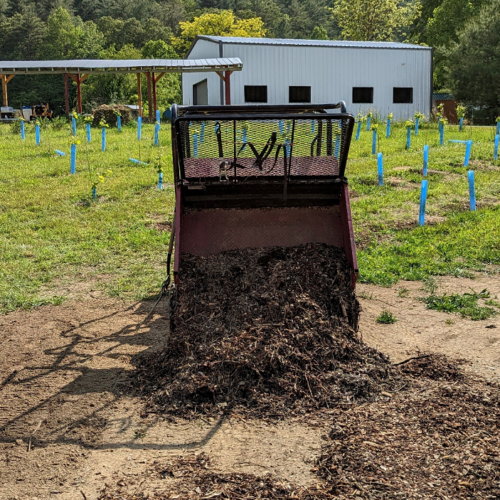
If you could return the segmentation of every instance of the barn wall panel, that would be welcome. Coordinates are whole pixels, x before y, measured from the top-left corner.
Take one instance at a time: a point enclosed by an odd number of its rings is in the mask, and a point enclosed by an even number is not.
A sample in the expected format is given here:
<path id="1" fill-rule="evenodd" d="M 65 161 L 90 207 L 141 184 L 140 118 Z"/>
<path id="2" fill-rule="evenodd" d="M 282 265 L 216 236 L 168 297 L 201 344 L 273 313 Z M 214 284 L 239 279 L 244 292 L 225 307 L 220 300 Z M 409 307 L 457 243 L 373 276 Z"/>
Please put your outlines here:
<path id="1" fill-rule="evenodd" d="M 329 103 L 345 100 L 348 111 L 354 114 L 371 111 L 384 117 L 390 112 L 394 113 L 395 120 L 405 120 L 411 117 L 417 110 L 429 117 L 431 97 L 431 50 L 331 47 L 243 44 L 224 43 L 224 57 L 239 57 L 243 63 L 243 71 L 233 73 L 231 87 L 232 104 L 244 104 L 244 85 L 268 85 L 268 104 L 288 104 L 288 85 L 311 86 L 312 103 Z M 189 57 L 218 57 L 218 44 L 199 40 Z M 356 104 L 352 102 L 352 87 L 374 87 L 374 104 Z M 413 87 L 413 104 L 393 104 L 393 87 Z M 217 75 L 209 75 L 209 104 L 220 104 L 218 81 L 214 84 Z M 192 84 L 207 76 L 184 75 L 183 81 L 190 82 L 190 90 L 183 95 L 185 105 L 190 103 L 187 94 L 192 91 Z"/>

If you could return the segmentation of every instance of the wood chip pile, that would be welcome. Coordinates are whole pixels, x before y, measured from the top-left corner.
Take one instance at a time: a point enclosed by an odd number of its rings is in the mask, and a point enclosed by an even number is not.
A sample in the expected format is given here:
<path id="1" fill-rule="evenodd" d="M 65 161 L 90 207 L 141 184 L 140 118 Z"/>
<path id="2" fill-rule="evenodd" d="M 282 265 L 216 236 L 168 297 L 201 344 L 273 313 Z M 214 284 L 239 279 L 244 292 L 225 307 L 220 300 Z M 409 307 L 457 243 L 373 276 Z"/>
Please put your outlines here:
<path id="1" fill-rule="evenodd" d="M 394 499 L 399 498 L 412 499 L 427 498 L 450 499 L 500 499 L 500 387 L 464 375 L 457 366 L 442 356 L 431 356 L 424 360 L 416 360 L 406 365 L 406 372 L 420 378 L 408 380 L 409 385 L 400 392 L 380 398 L 369 404 L 356 405 L 337 412 L 328 440 L 318 464 L 317 472 L 339 497 L 351 498 Z"/>
<path id="2" fill-rule="evenodd" d="M 204 452 L 197 455 L 193 454 L 171 460 L 162 464 L 157 464 L 151 474 L 164 479 L 165 485 L 161 494 L 154 496 L 155 500 L 192 499 L 197 500 L 214 498 L 215 499 L 270 499 L 277 500 L 329 500 L 337 497 L 328 493 L 323 486 L 311 487 L 303 487 L 284 480 L 277 479 L 268 474 L 261 476 L 257 476 L 252 474 L 215 472 L 209 458 Z M 98 500 L 141 500 L 145 497 L 140 492 L 132 493 L 127 493 L 117 488 L 106 488 Z"/>
<path id="3" fill-rule="evenodd" d="M 334 407 L 338 401 L 367 399 L 385 388 L 389 364 L 385 356 L 364 344 L 356 333 L 359 306 L 351 285 L 351 272 L 342 249 L 321 244 L 309 244 L 292 248 L 250 249 L 226 252 L 207 258 L 184 256 L 173 316 L 174 328 L 166 350 L 144 360 L 139 369 L 137 383 L 149 396 L 148 411 L 187 417 L 199 414 L 216 414 L 231 407 L 255 416 L 279 417 L 283 415 L 299 415 L 313 409 Z"/>
<path id="4" fill-rule="evenodd" d="M 483 500 L 500 498 L 500 393 L 498 385 L 464 373 L 460 363 L 439 355 L 419 355 L 392 366 L 384 355 L 365 345 L 356 333 L 359 305 L 352 291 L 350 270 L 340 249 L 316 244 L 299 247 L 228 252 L 205 259 L 185 255 L 173 318 L 175 325 L 167 350 L 143 359 L 136 379 L 147 398 L 146 413 L 159 412 L 170 418 L 235 412 L 244 418 L 301 420 L 326 434 L 322 452 L 312 469 L 320 482 L 315 487 L 302 487 L 268 475 L 260 476 L 218 470 L 205 454 L 177 459 L 156 469 L 168 480 L 158 499 L 201 499 L 212 498 L 325 500 L 330 499 L 458 499 Z M 109 488 L 102 495 L 102 500 L 142 498 Z"/>
<path id="5" fill-rule="evenodd" d="M 451 368 L 460 377 L 449 380 L 444 371 L 438 381 L 433 378 L 440 368 L 450 367 L 451 363 L 441 356 L 431 356 L 423 363 L 418 359 L 407 364 L 408 371 L 421 372 L 423 365 L 429 369 L 430 377 L 407 379 L 408 385 L 394 394 L 384 393 L 375 401 L 338 407 L 324 419 L 331 428 L 320 457 L 312 469 L 322 481 L 313 486 L 304 487 L 270 475 L 259 476 L 245 473 L 221 472 L 205 453 L 156 462 L 149 474 L 166 479 L 164 485 L 154 498 L 158 500 L 219 498 L 224 499 L 298 499 L 302 500 L 353 499 L 395 500 L 400 499 L 491 500 L 500 498 L 500 387 L 461 374 L 457 365 Z M 137 500 L 144 497 L 134 485 L 131 493 L 120 487 L 109 487 L 104 490 L 100 500 Z"/>

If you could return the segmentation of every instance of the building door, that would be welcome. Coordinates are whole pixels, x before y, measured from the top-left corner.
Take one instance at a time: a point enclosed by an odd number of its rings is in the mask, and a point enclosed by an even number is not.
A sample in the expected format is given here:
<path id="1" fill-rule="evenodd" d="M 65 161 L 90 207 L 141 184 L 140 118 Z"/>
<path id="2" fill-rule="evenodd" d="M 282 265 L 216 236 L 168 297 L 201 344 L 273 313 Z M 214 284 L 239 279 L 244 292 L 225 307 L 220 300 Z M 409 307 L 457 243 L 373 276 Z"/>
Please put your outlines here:
<path id="1" fill-rule="evenodd" d="M 208 105 L 208 90 L 207 79 L 204 80 L 193 85 L 193 105 Z"/>

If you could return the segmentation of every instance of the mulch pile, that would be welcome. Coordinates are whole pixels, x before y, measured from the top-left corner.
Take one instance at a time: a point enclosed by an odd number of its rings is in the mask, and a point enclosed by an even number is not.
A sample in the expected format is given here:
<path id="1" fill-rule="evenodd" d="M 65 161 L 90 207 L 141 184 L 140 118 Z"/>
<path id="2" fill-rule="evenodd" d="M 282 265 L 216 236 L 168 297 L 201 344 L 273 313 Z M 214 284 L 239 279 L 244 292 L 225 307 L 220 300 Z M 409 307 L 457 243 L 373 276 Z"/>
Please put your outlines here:
<path id="1" fill-rule="evenodd" d="M 173 317 L 175 325 L 167 350 L 141 361 L 138 383 L 148 396 L 147 411 L 186 417 L 216 413 L 227 407 L 251 417 L 267 419 L 298 416 L 308 423 L 319 422 L 329 430 L 322 452 L 312 470 L 322 482 L 315 487 L 301 487 L 274 477 L 218 471 L 205 454 L 181 459 L 159 466 L 155 472 L 168 480 L 158 499 L 199 499 L 214 498 L 323 500 L 328 499 L 500 499 L 500 391 L 498 385 L 464 374 L 460 363 L 439 355 L 421 354 L 392 366 L 384 355 L 366 346 L 356 333 L 359 307 L 350 285 L 351 274 L 340 250 L 323 245 L 308 245 L 295 248 L 230 252 L 204 259 L 185 256 Z M 101 500 L 142 498 L 109 489 L 104 492 Z"/>
<path id="2" fill-rule="evenodd" d="M 156 463 L 149 475 L 164 478 L 164 482 L 153 498 L 158 500 L 223 498 L 232 499 L 299 499 L 303 500 L 352 499 L 431 499 L 454 500 L 459 499 L 482 500 L 500 498 L 500 393 L 498 385 L 475 379 L 462 373 L 460 380 L 453 380 L 426 378 L 415 381 L 410 390 L 403 390 L 394 394 L 385 393 L 375 401 L 339 407 L 325 417 L 325 424 L 331 428 L 320 456 L 312 470 L 322 481 L 314 486 L 303 487 L 269 475 L 262 476 L 227 471 L 223 473 L 217 470 L 217 464 L 211 464 L 207 454 L 190 455 Z M 106 487 L 99 500 L 136 500 L 143 498 L 139 487 L 133 486 L 132 491 L 117 487 Z M 441 356 L 429 356 L 426 361 L 431 373 L 451 363 Z M 418 372 L 421 360 L 408 362 L 409 371 L 414 367 Z"/>
<path id="3" fill-rule="evenodd" d="M 226 252 L 205 258 L 184 255 L 172 318 L 174 326 L 167 349 L 143 359 L 134 375 L 137 385 L 148 395 L 147 412 L 160 412 L 172 416 L 190 417 L 200 414 L 217 414 L 232 408 L 253 416 L 277 417 L 303 414 L 313 409 L 332 408 L 340 401 L 364 400 L 388 388 L 389 364 L 387 357 L 363 343 L 356 332 L 359 312 L 359 305 L 351 286 L 352 275 L 342 249 L 322 244 L 309 244 L 291 248 L 252 249 Z"/>
<path id="4" fill-rule="evenodd" d="M 462 376 L 462 382 L 450 382 L 423 380 L 418 388 L 417 381 L 412 389 L 368 404 L 356 405 L 338 412 L 329 435 L 329 440 L 318 463 L 317 472 L 333 492 L 343 498 L 404 499 L 430 498 L 445 499 L 500 499 L 500 392 L 498 386 Z M 443 360 L 437 359 L 437 366 Z"/>

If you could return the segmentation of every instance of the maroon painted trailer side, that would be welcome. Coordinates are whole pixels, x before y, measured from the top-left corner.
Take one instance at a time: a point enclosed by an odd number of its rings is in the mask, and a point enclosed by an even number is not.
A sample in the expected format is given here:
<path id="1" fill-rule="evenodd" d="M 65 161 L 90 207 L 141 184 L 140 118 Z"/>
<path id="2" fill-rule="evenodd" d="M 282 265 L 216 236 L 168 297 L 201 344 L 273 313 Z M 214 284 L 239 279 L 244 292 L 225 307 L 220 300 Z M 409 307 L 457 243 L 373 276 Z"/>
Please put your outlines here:
<path id="1" fill-rule="evenodd" d="M 184 253 L 205 256 L 228 250 L 280 246 L 295 246 L 308 243 L 324 243 L 344 248 L 347 259 L 353 271 L 353 288 L 356 281 L 358 272 L 349 198 L 348 182 L 344 175 L 355 118 L 346 112 L 344 103 L 330 105 L 246 106 L 206 106 L 184 107 L 172 106 L 172 142 L 176 196 L 175 227 L 174 280 L 178 283 L 181 260 Z"/>

